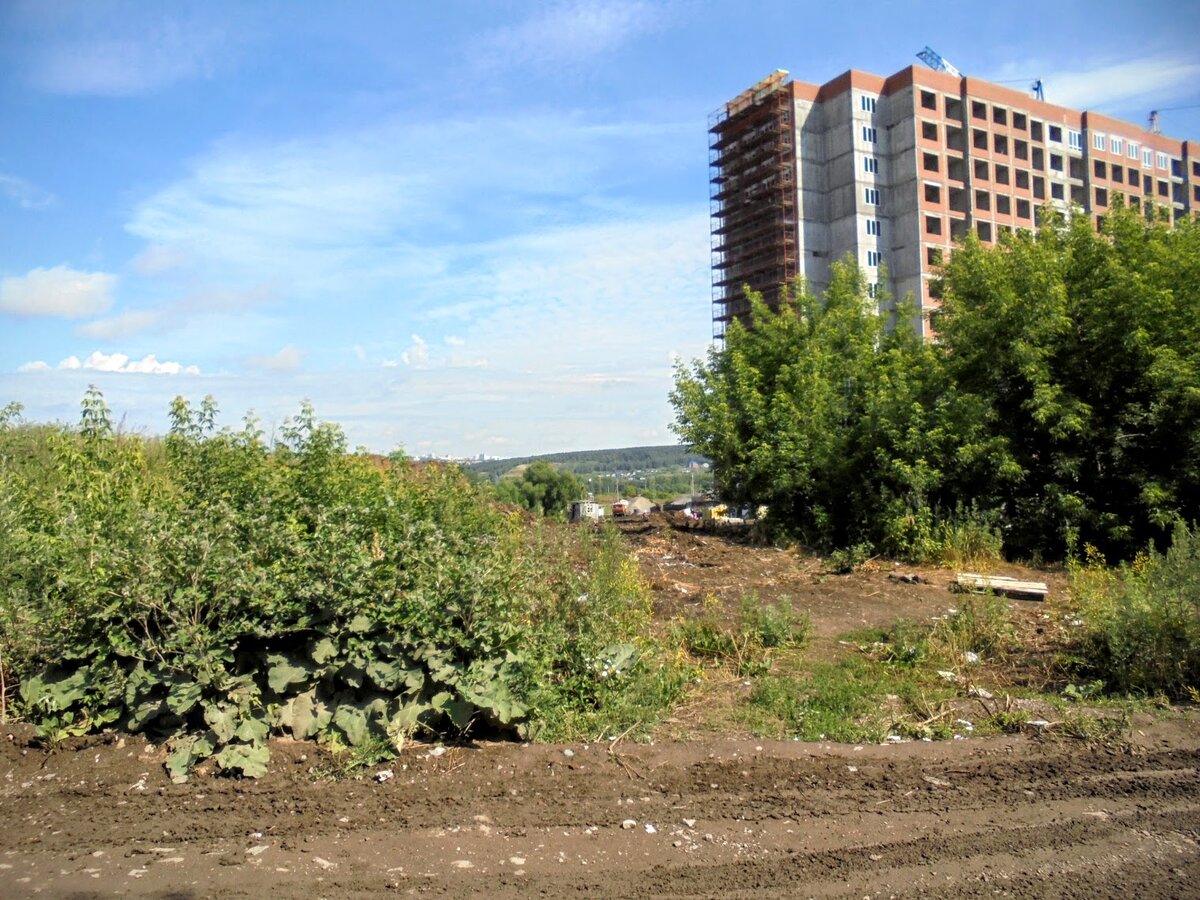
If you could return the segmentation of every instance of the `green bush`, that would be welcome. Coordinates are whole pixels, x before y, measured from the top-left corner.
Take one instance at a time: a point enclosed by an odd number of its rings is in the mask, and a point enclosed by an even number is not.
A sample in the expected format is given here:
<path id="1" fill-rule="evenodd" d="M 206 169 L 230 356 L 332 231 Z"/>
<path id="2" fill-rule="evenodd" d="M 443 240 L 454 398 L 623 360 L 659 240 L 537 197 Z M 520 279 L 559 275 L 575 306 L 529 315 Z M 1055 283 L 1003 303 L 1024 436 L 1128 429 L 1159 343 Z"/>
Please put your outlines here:
<path id="1" fill-rule="evenodd" d="M 1103 681 L 1110 692 L 1165 695 L 1177 699 L 1187 697 L 1200 683 L 1200 529 L 1179 523 L 1175 529 L 1172 542 L 1164 554 L 1151 549 L 1115 572 L 1104 568 L 1098 559 L 1071 566 L 1072 586 L 1087 625 L 1080 649 L 1080 663 L 1085 672 Z"/>
<path id="2" fill-rule="evenodd" d="M 660 680 L 648 634 L 649 596 L 615 537 L 532 530 L 487 500 L 453 468 L 348 453 L 339 428 L 315 421 L 310 405 L 283 428 L 280 445 L 268 448 L 252 420 L 239 431 L 215 430 L 216 406 L 209 398 L 196 410 L 180 398 L 172 406 L 172 432 L 162 441 L 115 434 L 102 396 L 90 390 L 78 429 L 0 424 L 0 667 L 10 703 L 51 741 L 113 725 L 169 741 L 171 773 L 181 779 L 198 759 L 213 756 L 223 769 L 259 775 L 267 763 L 266 739 L 272 731 L 358 749 L 386 741 L 395 749 L 416 732 L 450 735 L 485 729 L 531 734 L 558 730 L 572 709 L 595 715 L 620 706 L 642 677 Z"/>

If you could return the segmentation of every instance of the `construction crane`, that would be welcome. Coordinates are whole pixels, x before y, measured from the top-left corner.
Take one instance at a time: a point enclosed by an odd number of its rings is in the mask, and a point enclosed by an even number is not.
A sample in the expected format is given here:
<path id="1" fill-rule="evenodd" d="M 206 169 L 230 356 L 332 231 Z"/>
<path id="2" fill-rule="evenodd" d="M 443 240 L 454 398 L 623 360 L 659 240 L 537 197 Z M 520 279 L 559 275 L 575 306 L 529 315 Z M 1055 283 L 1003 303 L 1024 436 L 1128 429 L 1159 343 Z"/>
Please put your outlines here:
<path id="1" fill-rule="evenodd" d="M 943 71 L 955 77 L 963 77 L 961 72 L 928 45 L 915 55 L 924 62 L 931 68 L 937 71 Z"/>
<path id="2" fill-rule="evenodd" d="M 1159 121 L 1159 116 L 1160 112 L 1167 112 L 1200 108 L 1200 104 L 1156 109 L 1150 111 L 1148 126 L 1148 130 L 1153 134 L 1157 134 L 1161 133 Z"/>
<path id="3" fill-rule="evenodd" d="M 935 71 L 942 71 L 959 78 L 964 77 L 956 67 L 927 45 L 924 49 L 915 55 Z M 1043 81 L 1039 78 L 1033 81 L 1029 89 L 1037 100 L 1044 101 Z M 1002 84 L 1015 82 L 996 82 Z M 1021 82 L 1027 79 L 1020 79 Z"/>

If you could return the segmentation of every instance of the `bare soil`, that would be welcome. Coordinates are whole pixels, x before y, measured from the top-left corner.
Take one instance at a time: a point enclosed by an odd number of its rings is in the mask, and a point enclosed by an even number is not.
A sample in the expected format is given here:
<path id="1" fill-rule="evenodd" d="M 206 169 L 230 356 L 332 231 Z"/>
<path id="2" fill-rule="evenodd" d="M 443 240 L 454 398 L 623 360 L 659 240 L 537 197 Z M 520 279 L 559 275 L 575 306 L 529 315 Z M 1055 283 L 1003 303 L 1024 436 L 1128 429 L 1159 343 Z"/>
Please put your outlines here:
<path id="1" fill-rule="evenodd" d="M 445 749 L 414 745 L 396 760 L 337 782 L 318 777 L 324 753 L 309 743 L 277 742 L 268 776 L 256 781 L 199 775 L 183 786 L 170 783 L 162 767 L 163 751 L 135 737 L 98 736 L 51 751 L 38 747 L 27 726 L 0 726 L 0 897 L 362 897 L 386 894 L 525 896 L 986 897 L 1200 897 L 1200 716 L 1190 709 L 1167 714 L 1137 717 L 1128 740 L 1119 746 L 1090 744 L 1047 735 L 859 746 L 716 737 L 638 745 L 623 741 L 561 746 L 487 743 Z M 765 600 L 786 596 L 813 617 L 817 652 L 832 652 L 844 631 L 938 614 L 954 601 L 946 589 L 954 573 L 878 564 L 852 576 L 829 576 L 819 560 L 743 543 L 739 538 L 679 530 L 659 519 L 624 525 L 652 585 L 660 618 L 684 614 L 708 594 L 732 605 L 749 589 Z M 1040 604 L 1015 606 L 1034 634 L 1047 620 Z M 1006 567 L 1002 574 L 1033 575 L 1061 590 L 1056 575 Z M 917 574 L 925 583 L 903 583 L 896 574 Z"/>

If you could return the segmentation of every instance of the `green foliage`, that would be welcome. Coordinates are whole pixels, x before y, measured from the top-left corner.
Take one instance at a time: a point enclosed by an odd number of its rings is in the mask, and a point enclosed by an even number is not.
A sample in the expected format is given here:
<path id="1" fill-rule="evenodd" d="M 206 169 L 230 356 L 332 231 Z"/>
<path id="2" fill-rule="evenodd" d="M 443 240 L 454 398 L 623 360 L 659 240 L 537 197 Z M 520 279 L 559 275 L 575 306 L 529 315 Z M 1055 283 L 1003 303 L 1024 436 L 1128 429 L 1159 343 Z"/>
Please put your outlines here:
<path id="1" fill-rule="evenodd" d="M 1071 568 L 1072 592 L 1087 624 L 1079 652 L 1081 668 L 1113 692 L 1146 695 L 1161 693 L 1173 699 L 1187 699 L 1200 684 L 1200 529 L 1178 524 L 1171 544 L 1164 554 L 1151 549 L 1117 571 L 1104 569 L 1095 555 L 1089 563 L 1074 563 Z"/>
<path id="2" fill-rule="evenodd" d="M 558 470 L 546 461 L 536 461 L 528 466 L 519 476 L 502 479 L 496 486 L 496 497 L 503 502 L 512 503 L 537 514 L 565 521 L 570 502 L 581 498 L 583 489 L 578 479 L 568 472 Z"/>
<path id="3" fill-rule="evenodd" d="M 673 400 L 678 435 L 712 460 L 729 499 L 769 504 L 774 526 L 823 549 L 869 543 L 878 550 L 921 560 L 991 558 L 1001 537 L 1008 554 L 1060 558 L 1086 542 L 1124 559 L 1151 539 L 1163 546 L 1173 524 L 1200 516 L 1200 224 L 1183 218 L 1172 227 L 1146 221 L 1117 204 L 1097 234 L 1084 216 L 1065 222 L 1047 208 L 1037 235 L 1019 230 L 987 248 L 970 234 L 945 265 L 938 286 L 942 304 L 932 323 L 939 340 L 922 342 L 908 327 L 886 328 L 887 298 L 869 298 L 863 275 L 850 264 L 837 265 L 822 299 L 798 284 L 773 311 L 751 295 L 753 329 L 732 323 L 723 350 L 713 349 L 706 360 L 677 368 Z M 900 306 L 891 321 L 907 323 L 913 312 Z"/>
<path id="4" fill-rule="evenodd" d="M 673 622 L 671 628 L 672 639 L 685 653 L 698 660 L 729 667 L 741 677 L 769 673 L 773 662 L 770 650 L 798 649 L 806 643 L 811 630 L 811 622 L 806 615 L 794 612 L 788 600 L 773 605 L 761 603 L 755 595 L 749 593 L 743 599 L 736 622 L 731 625 L 721 620 L 719 603 L 712 597 L 707 598 L 701 615 L 682 617 Z"/>
<path id="5" fill-rule="evenodd" d="M 844 742 L 881 742 L 892 725 L 890 715 L 881 708 L 881 701 L 886 681 L 867 662 L 852 656 L 836 664 L 823 664 L 816 667 L 808 678 L 771 674 L 756 680 L 748 699 L 750 711 L 762 717 L 756 730 L 761 733 L 795 736 L 807 741 L 830 740 Z"/>
<path id="6" fill-rule="evenodd" d="M 1014 634 L 1007 602 L 1004 598 L 990 594 L 979 598 L 967 599 L 937 622 L 928 639 L 933 650 L 946 658 L 957 661 L 966 653 L 971 652 L 985 658 L 996 658 L 1013 642 Z"/>
<path id="7" fill-rule="evenodd" d="M 1117 558 L 1127 558 L 1150 538 L 1164 543 L 1174 522 L 1200 515 L 1200 226 L 1185 218 L 1173 228 L 1144 222 L 1135 212 L 1118 206 L 1105 219 L 1103 232 L 1097 235 L 1084 215 L 1065 223 L 1046 209 L 1040 232 L 1004 235 L 998 247 L 989 250 L 971 238 L 951 257 L 945 269 L 942 312 L 937 321 L 951 379 L 979 408 L 990 433 L 1003 449 L 1000 482 L 965 482 L 963 497 L 986 509 L 1004 505 L 1007 549 L 1021 554 L 1059 556 L 1088 542 Z"/>
<path id="8" fill-rule="evenodd" d="M 688 443 L 712 459 L 724 492 L 734 501 L 768 504 L 774 526 L 825 550 L 865 545 L 912 556 L 927 555 L 937 508 L 954 507 L 953 479 L 988 456 L 984 435 L 973 415 L 947 387 L 942 352 L 906 327 L 889 328 L 878 310 L 888 297 L 869 298 L 861 271 L 840 262 L 822 299 L 800 285 L 787 292 L 777 311 L 769 310 L 758 296 L 750 295 L 754 328 L 731 324 L 723 351 L 711 350 L 707 361 L 678 367 L 672 399 L 677 415 L 674 429 Z M 894 317 L 907 322 L 912 310 L 901 305 Z"/>
<path id="9" fill-rule="evenodd" d="M 252 419 L 238 431 L 216 430 L 217 406 L 209 397 L 196 409 L 180 397 L 171 406 L 171 433 L 161 442 L 115 434 L 103 397 L 89 390 L 78 429 L 0 425 L 0 664 L 11 703 L 13 682 L 20 682 L 16 706 L 51 741 L 113 725 L 167 741 L 171 776 L 182 780 L 197 762 L 211 757 L 221 769 L 254 778 L 266 769 L 268 735 L 283 732 L 365 752 L 384 743 L 394 750 L 416 732 L 454 737 L 473 730 L 553 734 L 564 716 L 583 712 L 615 721 L 631 712 L 628 696 L 651 697 L 642 684 L 668 683 L 648 635 L 649 595 L 615 535 L 544 535 L 489 502 L 454 469 L 348 454 L 341 430 L 316 420 L 309 404 L 281 429 L 282 442 L 269 449 Z"/>

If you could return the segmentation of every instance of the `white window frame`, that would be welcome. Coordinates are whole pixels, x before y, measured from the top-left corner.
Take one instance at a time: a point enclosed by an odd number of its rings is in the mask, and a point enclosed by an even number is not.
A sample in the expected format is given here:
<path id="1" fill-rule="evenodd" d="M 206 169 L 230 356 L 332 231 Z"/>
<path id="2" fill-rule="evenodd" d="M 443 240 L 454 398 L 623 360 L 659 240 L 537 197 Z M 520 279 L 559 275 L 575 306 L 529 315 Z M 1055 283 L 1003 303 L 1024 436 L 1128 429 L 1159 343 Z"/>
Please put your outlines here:
<path id="1" fill-rule="evenodd" d="M 866 219 L 866 230 L 868 235 L 876 236 L 880 236 L 881 232 L 881 223 L 876 219 Z"/>
<path id="2" fill-rule="evenodd" d="M 881 204 L 880 191 L 876 188 L 867 187 L 865 190 L 865 201 L 867 205 L 880 206 Z"/>
<path id="3" fill-rule="evenodd" d="M 878 166 L 878 159 L 874 157 L 868 156 L 864 158 L 864 171 L 873 174 L 878 174 L 879 169 Z"/>
<path id="4" fill-rule="evenodd" d="M 871 113 L 876 112 L 876 99 L 862 94 L 860 98 L 861 104 L 861 110 Z"/>
<path id="5" fill-rule="evenodd" d="M 1142 163 L 1143 167 L 1151 167 L 1153 162 L 1153 151 L 1148 148 L 1142 148 Z"/>
<path id="6" fill-rule="evenodd" d="M 1169 169 L 1169 163 L 1167 154 L 1160 152 L 1156 153 L 1156 167 L 1165 170 Z"/>
<path id="7" fill-rule="evenodd" d="M 1093 149 L 1103 151 L 1107 150 L 1107 146 L 1106 135 L 1099 133 L 1093 133 Z"/>
<path id="8" fill-rule="evenodd" d="M 1067 142 L 1070 149 L 1079 150 L 1083 150 L 1083 142 L 1081 132 L 1074 130 L 1067 130 Z"/>
<path id="9" fill-rule="evenodd" d="M 1122 155 L 1124 151 L 1123 139 L 1115 136 L 1110 139 L 1110 148 L 1112 153 L 1116 155 Z"/>
<path id="10" fill-rule="evenodd" d="M 872 126 L 863 125 L 862 128 L 862 133 L 863 141 L 872 144 L 877 143 L 877 129 Z"/>
<path id="11" fill-rule="evenodd" d="M 1139 154 L 1139 145 L 1131 140 L 1128 145 L 1127 152 L 1128 158 L 1137 161 Z"/>
<path id="12" fill-rule="evenodd" d="M 879 250 L 867 250 L 867 265 L 870 267 L 878 267 L 882 260 L 882 256 Z"/>

